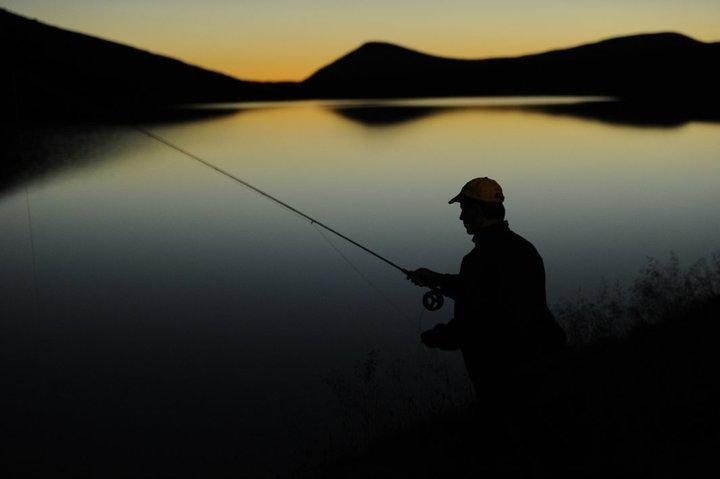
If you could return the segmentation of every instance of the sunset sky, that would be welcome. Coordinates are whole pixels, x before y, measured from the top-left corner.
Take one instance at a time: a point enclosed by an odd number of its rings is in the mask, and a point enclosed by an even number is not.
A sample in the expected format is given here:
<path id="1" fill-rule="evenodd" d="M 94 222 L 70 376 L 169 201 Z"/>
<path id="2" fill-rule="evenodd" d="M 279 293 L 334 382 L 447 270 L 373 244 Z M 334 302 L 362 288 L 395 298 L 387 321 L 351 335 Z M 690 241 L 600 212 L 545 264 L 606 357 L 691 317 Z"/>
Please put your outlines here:
<path id="1" fill-rule="evenodd" d="M 720 0 L 465 0 L 453 1 L 431 0 L 396 1 L 380 0 L 204 0 L 0 0 L 0 7 L 57 26 L 94 35 L 169 56 L 248 80 L 301 80 L 328 62 L 370 40 L 388 41 L 437 55 L 470 58 L 512 55 L 563 47 L 625 34 L 659 31 L 677 31 L 704 41 L 720 41 Z"/>

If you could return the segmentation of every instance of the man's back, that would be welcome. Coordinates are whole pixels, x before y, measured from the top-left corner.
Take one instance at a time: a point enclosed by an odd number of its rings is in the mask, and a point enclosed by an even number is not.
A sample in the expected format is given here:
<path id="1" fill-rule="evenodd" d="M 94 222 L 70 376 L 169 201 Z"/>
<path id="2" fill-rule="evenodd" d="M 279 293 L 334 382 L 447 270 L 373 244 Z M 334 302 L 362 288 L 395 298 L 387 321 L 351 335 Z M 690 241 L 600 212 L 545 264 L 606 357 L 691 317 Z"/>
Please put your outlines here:
<path id="1" fill-rule="evenodd" d="M 547 307 L 545 285 L 545 273 L 542 259 L 532 244 L 509 229 L 508 224 L 504 222 L 485 229 L 474 236 L 475 248 L 464 257 L 456 280 L 455 303 L 455 315 L 451 323 L 457 323 L 458 345 L 463 352 L 469 369 L 474 370 L 482 369 L 486 366 L 498 367 L 499 363 L 510 364 L 522 361 L 540 353 L 550 350 L 564 342 L 564 335 Z"/>

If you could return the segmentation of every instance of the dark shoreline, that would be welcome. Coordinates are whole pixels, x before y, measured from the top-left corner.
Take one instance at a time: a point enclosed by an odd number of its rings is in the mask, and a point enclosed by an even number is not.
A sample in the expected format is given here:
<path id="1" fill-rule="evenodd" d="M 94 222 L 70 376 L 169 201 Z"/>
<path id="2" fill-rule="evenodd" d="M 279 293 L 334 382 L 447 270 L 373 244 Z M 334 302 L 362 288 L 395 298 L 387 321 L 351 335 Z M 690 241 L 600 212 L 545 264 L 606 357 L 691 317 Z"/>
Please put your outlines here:
<path id="1" fill-rule="evenodd" d="M 702 477 L 713 468 L 715 454 L 720 443 L 720 416 L 717 411 L 720 389 L 719 352 L 714 342 L 720 331 L 720 295 L 668 316 L 658 324 L 641 326 L 625 339 L 606 339 L 571 349 L 549 366 L 546 387 L 528 401 L 532 409 L 523 412 L 523 420 L 511 436 L 503 438 L 483 436 L 483 424 L 472 407 L 453 410 L 425 418 L 413 426 L 390 437 L 378 437 L 363 451 L 344 453 L 334 462 L 323 465 L 309 465 L 297 474 L 303 478 L 345 477 L 349 478 L 521 477 L 660 477 Z"/>

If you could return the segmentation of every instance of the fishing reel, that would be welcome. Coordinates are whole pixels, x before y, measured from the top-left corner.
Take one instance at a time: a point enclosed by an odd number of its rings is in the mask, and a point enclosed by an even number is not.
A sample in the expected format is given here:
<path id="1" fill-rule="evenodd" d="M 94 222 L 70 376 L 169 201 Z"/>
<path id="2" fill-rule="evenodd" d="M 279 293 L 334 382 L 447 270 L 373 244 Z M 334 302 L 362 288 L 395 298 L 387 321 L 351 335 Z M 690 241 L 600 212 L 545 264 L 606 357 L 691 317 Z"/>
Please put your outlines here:
<path id="1" fill-rule="evenodd" d="M 443 306 L 444 302 L 444 296 L 438 289 L 433 289 L 426 292 L 423 296 L 422 301 L 423 305 L 427 310 L 432 311 L 437 311 Z"/>

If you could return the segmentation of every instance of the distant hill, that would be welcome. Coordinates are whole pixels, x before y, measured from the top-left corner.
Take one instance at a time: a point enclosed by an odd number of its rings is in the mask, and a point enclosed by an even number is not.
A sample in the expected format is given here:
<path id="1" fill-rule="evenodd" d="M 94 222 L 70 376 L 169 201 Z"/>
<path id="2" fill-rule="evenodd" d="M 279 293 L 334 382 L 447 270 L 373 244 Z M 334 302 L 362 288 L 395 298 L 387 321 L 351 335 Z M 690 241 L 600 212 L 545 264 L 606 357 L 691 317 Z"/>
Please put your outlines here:
<path id="1" fill-rule="evenodd" d="M 0 9 L 0 42 L 3 46 L 3 74 L 0 80 L 6 111 L 20 109 L 24 112 L 56 112 L 63 115 L 81 110 L 126 110 L 145 109 L 169 104 L 274 98 L 283 98 L 290 94 L 292 86 L 285 84 L 244 81 L 135 48 L 50 26 Z"/>
<path id="2" fill-rule="evenodd" d="M 677 33 L 654 33 L 615 38 L 571 48 L 518 57 L 475 60 L 452 59 L 428 55 L 392 44 L 376 42 L 367 43 L 319 70 L 303 82 L 303 88 L 317 96 L 332 97 L 454 96 L 471 95 L 609 95 L 629 98 L 717 96 L 718 77 L 709 73 L 713 64 L 720 64 L 720 43 L 704 43 Z"/>
<path id="3" fill-rule="evenodd" d="M 21 114 L 28 119 L 37 116 L 85 116 L 89 112 L 113 117 L 127 113 L 185 103 L 296 99 L 301 98 L 340 98 L 517 95 L 605 95 L 682 104 L 689 99 L 706 109 L 718 106 L 718 79 L 709 73 L 712 65 L 720 63 L 720 43 L 704 43 L 677 33 L 644 34 L 611 39 L 566 49 L 516 57 L 473 60 L 445 58 L 426 54 L 388 43 L 369 42 L 320 69 L 302 82 L 271 83 L 244 81 L 135 48 L 50 26 L 0 9 L 0 43 L 4 46 L 3 65 L 8 73 L 0 76 L 0 109 L 6 118 Z"/>

